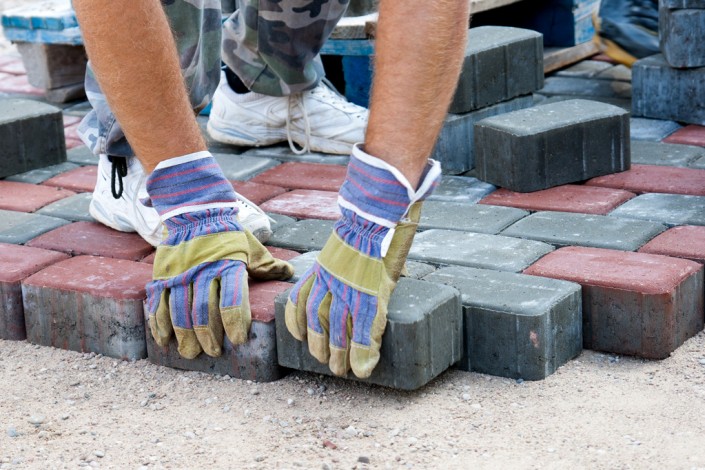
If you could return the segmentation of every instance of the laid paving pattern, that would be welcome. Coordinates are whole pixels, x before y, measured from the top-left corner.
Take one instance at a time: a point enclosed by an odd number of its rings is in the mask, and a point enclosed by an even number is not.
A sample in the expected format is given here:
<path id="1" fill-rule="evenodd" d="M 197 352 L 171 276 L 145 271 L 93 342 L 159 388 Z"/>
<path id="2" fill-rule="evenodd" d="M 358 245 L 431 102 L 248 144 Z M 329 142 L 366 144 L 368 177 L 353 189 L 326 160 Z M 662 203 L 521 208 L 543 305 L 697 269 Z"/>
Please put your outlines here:
<path id="1" fill-rule="evenodd" d="M 509 83 L 486 83 L 475 95 L 458 96 L 434 155 L 445 164 L 443 181 L 427 201 L 407 265 L 408 279 L 403 278 L 393 298 L 381 362 L 369 382 L 404 389 L 419 388 L 449 367 L 526 380 L 543 379 L 586 348 L 662 359 L 704 326 L 703 270 L 705 243 L 705 127 L 649 117 L 626 117 L 623 109 L 631 102 L 631 70 L 596 60 L 586 61 L 548 77 L 545 88 L 534 69 L 539 48 L 536 38 L 518 31 L 508 44 L 488 34 L 489 50 L 468 51 L 465 66 L 466 79 L 500 66 L 513 71 Z M 120 233 L 96 223 L 88 212 L 98 161 L 77 138 L 77 126 L 89 107 L 82 102 L 64 104 L 50 116 L 64 131 L 57 147 L 65 150 L 64 158 L 41 160 L 41 164 L 0 175 L 0 337 L 129 359 L 146 358 L 159 365 L 261 381 L 277 380 L 292 368 L 325 374 L 330 371 L 308 355 L 306 344 L 295 341 L 281 325 L 286 290 L 314 261 L 338 217 L 337 192 L 345 176 L 348 156 L 293 153 L 286 144 L 252 150 L 207 141 L 236 190 L 272 216 L 274 233 L 267 245 L 274 256 L 291 260 L 297 275 L 288 282 L 251 283 L 250 291 L 253 315 L 251 341 L 242 347 L 226 343 L 220 359 L 202 355 L 192 362 L 179 357 L 174 344 L 162 349 L 153 342 L 143 314 L 144 284 L 150 279 L 155 250 L 133 233 Z M 542 151 L 534 149 L 536 161 L 560 169 L 561 180 L 549 181 L 527 171 L 525 147 L 519 144 L 521 158 L 496 167 L 498 178 L 514 167 L 513 181 L 536 186 L 508 189 L 479 179 L 476 121 L 543 103 L 560 109 L 576 98 L 599 101 L 579 107 L 569 116 L 591 146 L 607 132 L 608 124 L 590 125 L 580 121 L 579 109 L 608 110 L 614 128 L 610 130 L 614 146 L 607 153 L 594 149 L 571 161 L 595 166 L 597 173 L 584 172 L 559 159 L 540 160 Z M 42 91 L 29 85 L 21 61 L 1 61 L 0 98 L 21 98 L 42 106 Z M 565 143 L 560 124 L 546 136 Z M 501 64 L 486 65 L 486 58 L 502 56 L 511 61 Z M 520 49 L 530 60 L 512 61 Z"/>

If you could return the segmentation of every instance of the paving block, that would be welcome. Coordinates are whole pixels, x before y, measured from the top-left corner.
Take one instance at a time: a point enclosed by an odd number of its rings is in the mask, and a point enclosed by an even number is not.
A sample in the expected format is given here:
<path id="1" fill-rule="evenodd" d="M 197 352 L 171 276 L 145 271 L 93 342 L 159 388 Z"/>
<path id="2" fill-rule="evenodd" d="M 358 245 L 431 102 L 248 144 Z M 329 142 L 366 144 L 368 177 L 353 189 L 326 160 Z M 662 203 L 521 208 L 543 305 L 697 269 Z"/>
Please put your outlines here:
<path id="1" fill-rule="evenodd" d="M 530 192 L 628 169 L 630 162 L 628 113 L 620 108 L 607 104 L 584 100 L 572 100 L 542 105 L 486 119 L 475 125 L 476 164 L 478 177 L 482 180 L 514 191 Z"/>
<path id="2" fill-rule="evenodd" d="M 234 345 L 225 337 L 221 357 L 214 358 L 202 353 L 194 359 L 184 359 L 179 354 L 175 337 L 166 348 L 157 345 L 152 336 L 148 327 L 145 335 L 149 362 L 162 366 L 229 376 L 235 378 L 260 382 L 269 382 L 279 379 L 287 374 L 287 370 L 280 366 L 277 359 L 277 344 L 274 317 L 274 303 L 276 295 L 291 287 L 288 283 L 273 281 L 266 282 L 250 283 L 249 291 L 252 319 L 248 342 L 241 345 Z M 145 323 L 149 316 L 145 310 Z"/>
<path id="3" fill-rule="evenodd" d="M 492 234 L 496 234 L 515 222 L 528 215 L 526 211 L 514 208 L 491 206 L 469 205 L 465 203 L 438 201 L 426 201 L 423 206 L 421 218 L 418 228 L 422 230 L 433 229 L 443 229 Z"/>
<path id="4" fill-rule="evenodd" d="M 289 189 L 297 189 L 327 191 L 332 191 L 337 192 L 344 181 L 347 169 L 345 166 L 315 163 L 288 162 L 266 171 L 253 179 L 253 182 L 273 185 L 283 187 Z"/>
<path id="5" fill-rule="evenodd" d="M 660 0 L 659 6 L 671 9 L 701 9 L 705 8 L 705 0 Z"/>
<path id="6" fill-rule="evenodd" d="M 350 156 L 344 155 L 336 155 L 311 152 L 302 155 L 294 154 L 288 146 L 272 146 L 263 148 L 253 148 L 242 153 L 243 156 L 265 158 L 269 158 L 284 161 L 311 163 L 317 163 L 341 165 L 347 165 Z"/>
<path id="7" fill-rule="evenodd" d="M 331 234 L 335 221 L 325 220 L 308 219 L 289 224 L 282 226 L 273 226 L 274 232 L 270 239 L 268 240 L 267 245 L 285 248 L 292 250 L 304 252 L 316 250 L 321 250 Z"/>
<path id="8" fill-rule="evenodd" d="M 447 116 L 430 158 L 432 158 L 441 162 L 444 174 L 459 174 L 471 169 L 475 166 L 474 147 L 474 124 L 486 118 L 518 110 L 527 108 L 533 105 L 533 96 L 526 95 L 480 109 L 462 114 L 451 114 Z"/>
<path id="9" fill-rule="evenodd" d="M 556 76 L 545 79 L 545 86 L 539 90 L 540 94 L 548 96 L 564 95 L 583 98 L 587 99 L 599 97 L 614 98 L 630 98 L 632 95 L 632 87 L 631 83 L 623 81 L 596 80 L 588 78 L 578 78 Z"/>
<path id="10" fill-rule="evenodd" d="M 80 146 L 71 149 L 67 151 L 67 161 L 83 166 L 88 165 L 98 165 L 99 160 L 98 156 L 94 155 L 86 146 Z"/>
<path id="11" fill-rule="evenodd" d="M 10 210 L 24 212 L 33 212 L 55 201 L 74 195 L 74 192 L 62 189 L 19 182 L 5 181 L 0 181 L 0 209 Z"/>
<path id="12" fill-rule="evenodd" d="M 622 189 L 638 193 L 659 193 L 680 194 L 705 196 L 705 170 L 689 168 L 666 167 L 651 165 L 638 165 L 634 164 L 628 171 L 594 178 L 586 182 L 586 185 Z"/>
<path id="13" fill-rule="evenodd" d="M 590 60 L 584 60 L 569 67 L 560 70 L 554 75 L 562 77 L 578 77 L 589 78 L 598 76 L 600 73 L 605 71 L 614 67 L 614 66 L 606 62 Z"/>
<path id="14" fill-rule="evenodd" d="M 701 226 L 681 226 L 671 228 L 656 237 L 638 250 L 640 252 L 689 259 L 705 265 L 705 227 Z"/>
<path id="15" fill-rule="evenodd" d="M 601 79 L 613 80 L 631 82 L 632 78 L 632 72 L 630 68 L 622 64 L 616 65 L 611 65 L 610 63 L 610 67 L 600 72 L 596 76 L 596 78 Z"/>
<path id="16" fill-rule="evenodd" d="M 9 340 L 24 340 L 26 335 L 21 286 L 21 281 L 45 267 L 69 257 L 65 254 L 36 248 L 0 243 L 0 339 Z"/>
<path id="17" fill-rule="evenodd" d="M 91 222 L 96 221 L 89 212 L 89 207 L 92 197 L 92 193 L 79 193 L 48 205 L 38 210 L 36 213 L 59 218 L 74 222 L 82 221 Z"/>
<path id="18" fill-rule="evenodd" d="M 307 190 L 294 190 L 280 195 L 261 204 L 261 208 L 266 211 L 277 213 L 300 219 L 312 219 L 335 220 L 339 219 L 341 215 L 337 202 L 339 193 L 331 191 Z"/>
<path id="19" fill-rule="evenodd" d="M 468 36 L 464 60 L 458 85 L 449 112 L 455 114 L 472 111 L 519 96 L 529 94 L 541 88 L 544 82 L 543 65 L 543 45 L 541 33 L 524 29 L 490 26 L 484 26 L 470 29 Z"/>
<path id="20" fill-rule="evenodd" d="M 57 108 L 47 104 L 36 101 L 24 99 L 0 99 L 0 142 L 2 142 L 2 157 L 3 163 L 0 167 L 0 178 L 25 172 L 39 168 L 61 163 L 66 161 L 66 151 L 63 133 L 63 125 L 61 111 Z"/>
<path id="21" fill-rule="evenodd" d="M 683 225 L 705 225 L 705 197 L 699 196 L 648 193 L 637 196 L 613 211 L 610 216 L 623 218 L 647 220 L 662 223 L 668 226 Z"/>
<path id="22" fill-rule="evenodd" d="M 15 97 L 24 97 L 31 96 L 43 99 L 45 91 L 44 90 L 33 86 L 29 83 L 27 75 L 8 75 L 6 76 L 0 77 L 0 92 Z"/>
<path id="23" fill-rule="evenodd" d="M 705 155 L 705 150 L 699 147 L 687 145 L 679 145 L 664 143 L 640 141 L 631 140 L 631 160 L 632 164 L 639 164 L 664 166 L 685 167 L 689 166 L 697 160 Z"/>
<path id="24" fill-rule="evenodd" d="M 673 121 L 656 119 L 638 118 L 632 117 L 630 120 L 630 132 L 632 141 L 651 141 L 658 142 L 677 132 L 683 126 Z"/>
<path id="25" fill-rule="evenodd" d="M 254 157 L 223 153 L 213 153 L 213 156 L 220 166 L 227 179 L 238 181 L 245 181 L 267 170 L 279 165 L 278 161 L 266 158 Z"/>
<path id="26" fill-rule="evenodd" d="M 40 42 L 31 42 L 17 41 L 16 45 L 27 71 L 28 79 L 33 86 L 44 89 L 53 89 L 76 84 L 82 84 L 85 78 L 86 66 L 88 60 L 83 46 L 77 45 L 55 44 L 48 44 Z"/>
<path id="27" fill-rule="evenodd" d="M 234 181 L 233 186 L 237 193 L 245 197 L 257 205 L 259 205 L 266 201 L 284 193 L 288 190 L 282 187 L 248 181 Z"/>
<path id="28" fill-rule="evenodd" d="M 66 146 L 67 150 L 74 149 L 72 148 L 77 148 L 83 145 L 83 143 L 80 139 L 66 138 Z"/>
<path id="29" fill-rule="evenodd" d="M 582 310 L 581 287 L 575 283 L 520 274 L 461 267 L 449 267 L 438 270 L 423 280 L 452 286 L 460 291 L 464 315 L 464 354 L 458 365 L 460 369 L 516 379 L 541 380 L 555 372 L 559 367 L 580 354 L 582 350 Z"/>
<path id="30" fill-rule="evenodd" d="M 153 251 L 153 247 L 134 232 L 120 232 L 96 222 L 89 222 L 81 221 L 60 227 L 37 237 L 28 242 L 27 246 L 40 248 L 67 253 L 71 255 L 92 255 L 136 261 L 143 259 Z"/>
<path id="31" fill-rule="evenodd" d="M 664 225 L 655 222 L 623 219 L 599 215 L 591 215 L 561 212 L 537 212 L 517 222 L 500 233 L 503 235 L 541 241 L 551 244 L 558 247 L 571 245 L 604 248 L 619 250 L 634 251 L 666 229 Z"/>
<path id="32" fill-rule="evenodd" d="M 452 287 L 416 280 L 401 278 L 391 297 L 388 310 L 388 321 L 382 341 L 380 361 L 369 378 L 360 381 L 403 390 L 415 390 L 426 384 L 459 360 L 462 355 L 462 311 L 458 292 Z M 298 341 L 291 336 L 285 324 L 284 313 L 288 291 L 276 298 L 277 350 L 280 365 L 294 369 L 321 374 L 332 375 L 327 364 L 320 363 L 309 354 L 307 343 Z M 351 371 L 346 378 L 358 380 Z"/>
<path id="33" fill-rule="evenodd" d="M 296 222 L 296 219 L 284 215 L 272 213 L 266 213 L 270 220 L 271 226 L 274 231 L 286 225 L 292 224 Z"/>
<path id="34" fill-rule="evenodd" d="M 529 193 L 522 193 L 510 191 L 502 188 L 490 194 L 481 200 L 479 204 L 488 205 L 505 206 L 528 210 L 533 212 L 542 211 L 574 212 L 588 214 L 605 215 L 634 196 L 631 192 L 616 189 L 579 185 L 563 185 Z"/>
<path id="35" fill-rule="evenodd" d="M 527 269 L 526 274 L 566 280 L 581 284 L 583 296 L 583 344 L 584 348 L 626 355 L 632 355 L 650 359 L 664 359 L 686 340 L 701 331 L 704 325 L 703 304 L 703 266 L 693 261 L 649 254 L 580 247 L 566 247 L 549 254 Z"/>
<path id="36" fill-rule="evenodd" d="M 76 164 L 67 162 L 62 163 L 32 170 L 5 178 L 6 181 L 12 181 L 33 184 L 39 184 L 56 175 L 79 167 Z"/>
<path id="37" fill-rule="evenodd" d="M 444 175 L 440 183 L 428 199 L 430 201 L 462 202 L 468 204 L 474 204 L 487 195 L 496 190 L 496 186 L 484 182 L 474 177 L 462 176 L 452 176 Z"/>
<path id="38" fill-rule="evenodd" d="M 48 216 L 14 211 L 9 211 L 0 209 L 0 218 L 3 222 L 0 228 L 0 243 L 23 244 L 35 237 L 68 223 L 66 220 Z"/>
<path id="39" fill-rule="evenodd" d="M 271 255 L 279 259 L 283 260 L 288 261 L 301 255 L 299 252 L 283 248 L 275 247 L 267 247 L 267 248 Z"/>
<path id="40" fill-rule="evenodd" d="M 97 178 L 97 166 L 93 166 L 91 165 L 77 168 L 61 174 L 47 180 L 42 184 L 44 185 L 58 187 L 71 190 L 77 192 L 93 192 Z"/>
<path id="41" fill-rule="evenodd" d="M 596 96 L 586 97 L 591 101 L 600 102 L 613 105 L 621 108 L 631 113 L 631 99 L 627 98 L 608 97 Z M 576 99 L 576 96 L 572 95 L 554 95 L 546 97 L 539 103 L 534 104 L 546 104 L 563 101 L 567 101 Z M 534 96 L 542 96 L 544 95 L 537 94 Z"/>
<path id="42" fill-rule="evenodd" d="M 632 67 L 633 79 L 633 91 L 632 104 L 634 116 L 671 120 L 693 124 L 705 124 L 705 68 L 677 69 L 670 67 L 663 56 L 659 54 L 636 61 Z"/>
<path id="43" fill-rule="evenodd" d="M 691 68 L 705 66 L 705 44 L 692 38 L 699 38 L 705 36 L 705 9 L 672 9 L 661 6 L 659 10 L 659 30 L 660 48 L 666 61 L 671 67 L 682 68 Z"/>
<path id="44" fill-rule="evenodd" d="M 156 251 L 151 251 L 153 252 L 141 260 L 139 261 L 143 263 L 151 264 L 153 265 L 156 254 Z"/>
<path id="45" fill-rule="evenodd" d="M 146 297 L 145 285 L 152 279 L 152 268 L 149 264 L 117 259 L 91 256 L 77 256 L 52 265 L 27 278 L 22 284 L 22 289 L 28 342 L 82 352 L 93 352 L 116 358 L 128 360 L 146 358 L 146 347 L 143 302 Z"/>
<path id="46" fill-rule="evenodd" d="M 436 265 L 456 265 L 513 272 L 519 272 L 547 253 L 555 249 L 550 245 L 541 242 L 498 235 L 493 235 L 435 229 L 422 232 L 417 234 L 410 250 L 409 259 L 415 260 Z"/>
<path id="47" fill-rule="evenodd" d="M 705 127 L 696 125 L 688 125 L 677 130 L 664 139 L 664 143 L 678 144 L 705 147 Z"/>

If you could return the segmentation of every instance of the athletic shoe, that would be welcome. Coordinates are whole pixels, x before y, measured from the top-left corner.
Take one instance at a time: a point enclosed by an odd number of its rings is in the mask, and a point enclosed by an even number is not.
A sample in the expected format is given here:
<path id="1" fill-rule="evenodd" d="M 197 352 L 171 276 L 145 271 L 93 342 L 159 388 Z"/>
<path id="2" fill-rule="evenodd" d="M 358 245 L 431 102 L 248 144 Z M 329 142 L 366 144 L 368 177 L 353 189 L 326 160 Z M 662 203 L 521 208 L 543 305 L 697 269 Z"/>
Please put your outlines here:
<path id="1" fill-rule="evenodd" d="M 596 33 L 595 41 L 601 51 L 618 62 L 630 66 L 638 59 L 659 53 L 658 20 L 658 0 L 602 0 L 597 17 L 594 20 Z"/>
<path id="2" fill-rule="evenodd" d="M 314 151 L 325 153 L 346 155 L 350 153 L 354 144 L 363 141 L 367 122 L 368 113 L 367 109 L 349 102 L 330 87 L 327 81 L 323 81 L 313 90 L 282 97 L 274 97 L 252 92 L 241 94 L 236 93 L 229 87 L 223 73 L 221 81 L 214 95 L 210 116 L 207 127 L 210 136 L 217 141 L 233 145 L 259 147 L 287 141 L 294 152 L 298 154 Z"/>

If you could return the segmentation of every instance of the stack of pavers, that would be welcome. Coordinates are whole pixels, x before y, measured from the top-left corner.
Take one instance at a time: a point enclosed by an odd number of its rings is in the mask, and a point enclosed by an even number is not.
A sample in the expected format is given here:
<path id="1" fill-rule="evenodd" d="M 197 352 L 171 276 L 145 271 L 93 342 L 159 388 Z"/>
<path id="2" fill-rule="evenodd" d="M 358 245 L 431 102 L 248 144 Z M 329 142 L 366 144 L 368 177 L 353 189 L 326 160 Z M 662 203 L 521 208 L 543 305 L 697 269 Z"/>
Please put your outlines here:
<path id="1" fill-rule="evenodd" d="M 510 89 L 506 58 L 540 66 L 535 37 L 531 46 L 507 56 L 508 46 L 495 35 L 498 57 L 477 65 L 472 79 L 459 89 L 449 123 L 464 118 L 474 125 L 474 150 L 468 150 L 470 138 L 435 155 L 446 163 L 458 162 L 488 182 L 466 175 L 446 177 L 426 206 L 408 265 L 409 277 L 401 281 L 391 301 L 388 327 L 383 340 L 381 363 L 368 382 L 404 389 L 419 388 L 453 364 L 463 369 L 517 379 L 542 380 L 585 348 L 662 359 L 703 327 L 703 277 L 700 262 L 705 261 L 705 211 L 649 205 L 650 193 L 673 193 L 705 208 L 705 170 L 649 165 L 629 167 L 629 123 L 623 110 L 603 103 L 575 101 L 519 106 L 511 113 L 471 117 L 474 112 L 532 93 L 529 89 L 483 101 L 479 89 L 500 82 L 503 90 Z M 224 355 L 216 360 L 203 355 L 192 361 L 180 360 L 174 346 L 157 347 L 144 323 L 144 285 L 150 278 L 153 249 L 136 234 L 117 232 L 94 222 L 86 210 L 96 178 L 96 159 L 79 145 L 56 158 L 3 173 L 0 188 L 0 337 L 126 359 L 148 358 L 156 364 L 262 381 L 275 380 L 293 369 L 327 373 L 327 368 L 311 360 L 305 344 L 294 342 L 281 321 L 288 282 L 251 283 L 253 321 L 249 344 L 237 347 L 226 343 Z M 321 249 L 338 215 L 336 193 L 344 178 L 346 158 L 315 154 L 296 156 L 285 147 L 247 150 L 208 143 L 235 188 L 273 216 L 275 233 L 267 245 L 273 255 L 292 261 L 299 276 Z M 19 149 L 27 139 L 43 140 L 61 148 L 60 130 L 49 132 L 59 113 L 54 108 L 41 113 L 28 112 L 0 124 Z M 652 159 L 662 165 L 689 165 L 704 156 L 685 146 L 651 144 L 659 147 L 639 148 L 639 155 L 658 154 Z M 70 130 L 87 106 L 80 104 L 63 111 L 64 127 Z M 525 65 L 517 73 L 532 76 L 532 88 L 541 86 L 535 69 Z M 35 151 L 32 158 L 44 158 L 44 149 Z M 506 37 L 527 34 L 509 29 Z M 455 106 L 472 102 L 470 111 Z M 481 76 L 481 68 L 498 70 Z M 630 205 L 646 197 L 645 206 Z"/>

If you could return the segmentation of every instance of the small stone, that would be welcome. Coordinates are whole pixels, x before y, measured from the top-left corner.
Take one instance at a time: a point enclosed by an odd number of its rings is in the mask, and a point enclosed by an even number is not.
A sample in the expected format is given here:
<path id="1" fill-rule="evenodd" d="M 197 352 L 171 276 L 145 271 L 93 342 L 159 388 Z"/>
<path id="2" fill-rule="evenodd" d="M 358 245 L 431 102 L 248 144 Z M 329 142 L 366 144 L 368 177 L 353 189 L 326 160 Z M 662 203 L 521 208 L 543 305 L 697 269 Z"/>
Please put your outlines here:
<path id="1" fill-rule="evenodd" d="M 480 409 L 482 408 L 481 404 L 477 403 L 473 403 L 471 406 L 471 408 L 476 409 Z"/>
<path id="2" fill-rule="evenodd" d="M 196 437 L 195 433 L 188 431 L 183 433 L 184 437 L 185 437 L 189 439 L 195 439 Z"/>
<path id="3" fill-rule="evenodd" d="M 471 395 L 467 393 L 463 393 L 465 394 L 462 394 L 462 399 L 465 401 L 469 401 L 471 399 Z"/>
<path id="4" fill-rule="evenodd" d="M 38 433 L 37 436 L 40 439 L 44 439 L 48 438 L 49 434 L 48 432 L 43 430 Z"/>
<path id="5" fill-rule="evenodd" d="M 257 395 L 261 394 L 260 393 L 259 389 L 256 388 L 251 391 L 251 394 L 256 396 Z"/>
<path id="6" fill-rule="evenodd" d="M 289 406 L 293 406 L 295 404 L 295 400 L 293 398 L 289 398 L 287 401 L 287 405 Z"/>
<path id="7" fill-rule="evenodd" d="M 361 463 L 369 464 L 370 462 L 370 458 L 366 456 L 359 456 L 357 461 Z"/>
<path id="8" fill-rule="evenodd" d="M 9 427 L 7 430 L 7 435 L 12 438 L 20 436 L 17 430 L 13 427 Z"/>
<path id="9" fill-rule="evenodd" d="M 525 381 L 521 378 L 517 379 L 516 378 L 516 383 L 519 384 L 523 384 L 524 382 Z"/>
<path id="10" fill-rule="evenodd" d="M 705 367 L 705 358 L 703 358 L 699 360 L 699 364 L 704 365 Z"/>
<path id="11" fill-rule="evenodd" d="M 95 456 L 99 458 L 103 458 L 105 456 L 105 452 L 101 450 L 96 450 L 94 453 Z"/>
<path id="12" fill-rule="evenodd" d="M 60 417 L 61 420 L 65 420 L 69 419 L 70 415 L 68 414 L 62 414 Z"/>
<path id="13" fill-rule="evenodd" d="M 322 442 L 323 447 L 335 450 L 336 448 L 337 450 L 337 445 L 332 442 L 329 440 L 323 440 L 323 444 Z"/>
<path id="14" fill-rule="evenodd" d="M 44 422 L 45 418 L 44 416 L 38 415 L 34 415 L 29 418 L 30 425 L 31 424 L 35 426 L 39 426 Z"/>
<path id="15" fill-rule="evenodd" d="M 256 456 L 254 460 L 257 462 L 261 462 L 265 460 L 266 458 L 265 456 L 259 455 L 260 456 Z"/>
<path id="16" fill-rule="evenodd" d="M 307 390 L 307 394 L 312 396 L 313 394 L 314 396 L 315 392 L 313 388 L 308 388 Z"/>
<path id="17" fill-rule="evenodd" d="M 346 436 L 349 437 L 356 437 L 357 435 L 357 430 L 352 426 L 348 426 L 345 430 Z"/>

